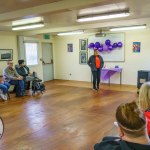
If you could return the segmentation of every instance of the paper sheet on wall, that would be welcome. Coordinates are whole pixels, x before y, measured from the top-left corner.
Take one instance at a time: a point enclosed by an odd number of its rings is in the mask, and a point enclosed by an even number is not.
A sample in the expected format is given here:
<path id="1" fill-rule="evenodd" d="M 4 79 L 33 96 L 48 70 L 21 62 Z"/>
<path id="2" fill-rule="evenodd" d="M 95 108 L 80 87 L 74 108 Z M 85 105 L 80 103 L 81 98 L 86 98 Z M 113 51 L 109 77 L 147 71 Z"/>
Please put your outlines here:
<path id="1" fill-rule="evenodd" d="M 105 52 L 99 52 L 99 54 L 103 57 L 104 61 L 114 61 L 118 62 L 121 61 L 125 61 L 125 56 L 124 56 L 125 54 L 124 49 L 125 45 L 124 38 L 124 33 L 115 33 L 111 34 L 108 34 L 104 37 L 97 37 L 94 35 L 89 37 L 88 42 L 88 43 L 92 43 L 99 42 L 104 45 L 106 40 L 108 39 L 110 40 L 112 44 L 116 42 L 119 43 L 117 42 L 122 42 L 123 44 L 124 45 L 120 48 L 117 48 L 113 50 L 108 52 L 109 51 Z M 93 55 L 93 50 L 89 50 L 89 56 Z"/>

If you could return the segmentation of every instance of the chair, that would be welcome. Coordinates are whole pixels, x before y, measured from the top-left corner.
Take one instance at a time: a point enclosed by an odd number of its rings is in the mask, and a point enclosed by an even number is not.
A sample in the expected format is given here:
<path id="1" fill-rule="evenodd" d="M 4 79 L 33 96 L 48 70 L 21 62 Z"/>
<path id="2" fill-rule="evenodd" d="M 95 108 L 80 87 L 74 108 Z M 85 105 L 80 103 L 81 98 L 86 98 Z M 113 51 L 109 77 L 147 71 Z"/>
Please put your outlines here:
<path id="1" fill-rule="evenodd" d="M 15 91 L 15 85 L 10 85 L 9 90 L 8 88 L 7 96 L 10 101 L 10 93 L 14 93 Z"/>
<path id="2" fill-rule="evenodd" d="M 150 70 L 140 70 L 138 71 L 137 84 L 137 89 L 138 87 L 137 93 L 139 93 L 140 87 L 141 87 L 143 83 L 150 81 Z"/>
<path id="3" fill-rule="evenodd" d="M 10 101 L 10 95 L 8 90 L 7 95 L 7 97 Z"/>

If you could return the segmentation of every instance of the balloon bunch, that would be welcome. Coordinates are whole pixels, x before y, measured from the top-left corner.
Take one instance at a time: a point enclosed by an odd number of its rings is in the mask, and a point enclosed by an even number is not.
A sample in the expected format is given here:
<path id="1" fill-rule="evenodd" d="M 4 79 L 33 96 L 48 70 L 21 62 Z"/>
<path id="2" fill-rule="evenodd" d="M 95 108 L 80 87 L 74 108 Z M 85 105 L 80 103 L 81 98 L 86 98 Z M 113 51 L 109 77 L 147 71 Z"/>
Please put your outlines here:
<path id="1" fill-rule="evenodd" d="M 99 43 L 101 42 L 91 43 L 88 45 L 89 50 L 90 49 L 94 49 L 92 50 L 97 49 L 99 50 L 99 52 L 111 51 L 117 48 L 121 48 L 123 45 L 123 43 L 121 42 L 116 43 L 118 42 L 116 42 L 112 44 L 111 43 L 111 42 L 108 38 L 105 42 L 105 45 L 101 44 Z"/>

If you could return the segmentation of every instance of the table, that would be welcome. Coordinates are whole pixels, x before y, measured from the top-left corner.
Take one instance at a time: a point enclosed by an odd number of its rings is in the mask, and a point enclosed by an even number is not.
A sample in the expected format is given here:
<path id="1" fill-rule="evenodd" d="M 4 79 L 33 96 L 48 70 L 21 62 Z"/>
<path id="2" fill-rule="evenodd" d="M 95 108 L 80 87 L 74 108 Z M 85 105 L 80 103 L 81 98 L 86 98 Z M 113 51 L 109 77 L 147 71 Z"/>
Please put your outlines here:
<path id="1" fill-rule="evenodd" d="M 103 81 L 107 81 L 107 79 L 110 87 L 110 77 L 114 75 L 116 73 L 120 73 L 120 86 L 122 83 L 122 68 L 102 68 L 101 71 L 101 78 Z"/>

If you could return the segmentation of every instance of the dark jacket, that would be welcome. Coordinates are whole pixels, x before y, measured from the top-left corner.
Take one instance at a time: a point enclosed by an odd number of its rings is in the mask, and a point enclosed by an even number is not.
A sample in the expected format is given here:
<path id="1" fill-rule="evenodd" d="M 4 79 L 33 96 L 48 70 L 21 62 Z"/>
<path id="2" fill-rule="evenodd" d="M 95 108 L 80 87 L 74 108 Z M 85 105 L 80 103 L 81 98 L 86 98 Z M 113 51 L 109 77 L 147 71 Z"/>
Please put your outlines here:
<path id="1" fill-rule="evenodd" d="M 96 56 L 94 55 L 90 56 L 90 57 L 88 61 L 88 65 L 90 66 L 92 72 L 93 71 L 97 71 L 95 60 Z M 100 60 L 100 69 L 103 68 L 104 64 L 103 58 L 99 55 L 98 56 Z"/>
<path id="2" fill-rule="evenodd" d="M 94 146 L 94 150 L 150 150 L 150 145 L 146 145 L 134 143 L 129 142 L 121 140 L 120 138 L 116 137 L 104 137 L 102 141 Z"/>
<path id="3" fill-rule="evenodd" d="M 26 66 L 22 67 L 16 67 L 16 70 L 19 75 L 24 76 L 22 77 L 28 76 L 28 75 L 30 72 L 29 68 Z M 25 70 L 26 68 L 27 72 Z M 25 68 L 25 69 L 24 70 L 24 68 Z"/>

